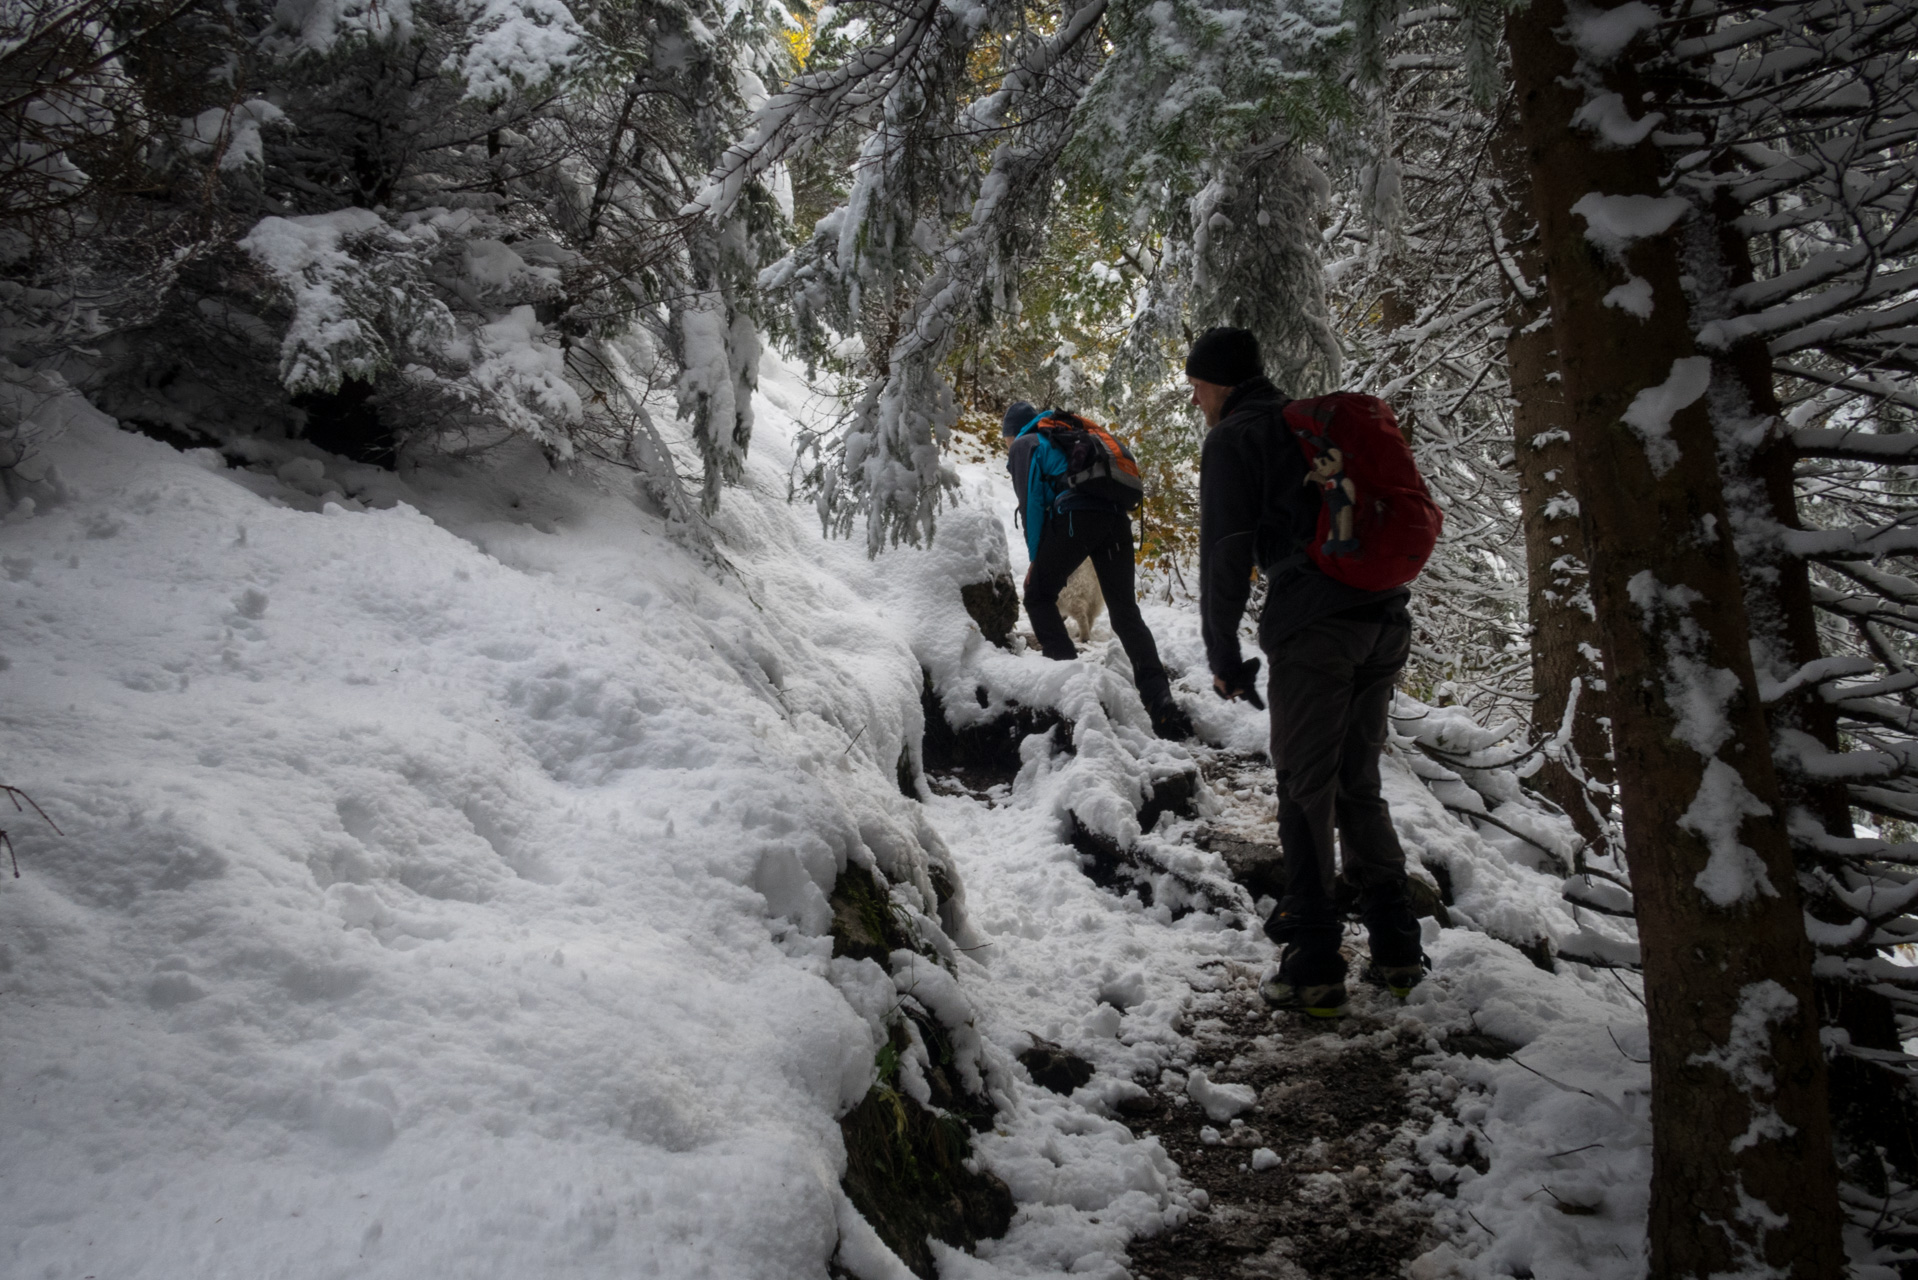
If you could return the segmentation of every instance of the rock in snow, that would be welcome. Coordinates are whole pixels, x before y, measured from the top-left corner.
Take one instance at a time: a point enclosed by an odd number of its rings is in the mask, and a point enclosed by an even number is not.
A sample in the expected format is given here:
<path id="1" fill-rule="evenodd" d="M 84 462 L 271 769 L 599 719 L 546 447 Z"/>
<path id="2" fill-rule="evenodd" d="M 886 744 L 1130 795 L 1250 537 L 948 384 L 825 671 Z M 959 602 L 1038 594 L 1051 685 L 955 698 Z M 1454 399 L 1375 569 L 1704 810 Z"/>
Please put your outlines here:
<path id="1" fill-rule="evenodd" d="M 1200 1106 L 1214 1122 L 1224 1122 L 1253 1106 L 1257 1099 L 1257 1092 L 1249 1085 L 1226 1083 L 1213 1083 L 1202 1069 L 1194 1069 L 1188 1076 L 1186 1090 L 1189 1097 Z"/>

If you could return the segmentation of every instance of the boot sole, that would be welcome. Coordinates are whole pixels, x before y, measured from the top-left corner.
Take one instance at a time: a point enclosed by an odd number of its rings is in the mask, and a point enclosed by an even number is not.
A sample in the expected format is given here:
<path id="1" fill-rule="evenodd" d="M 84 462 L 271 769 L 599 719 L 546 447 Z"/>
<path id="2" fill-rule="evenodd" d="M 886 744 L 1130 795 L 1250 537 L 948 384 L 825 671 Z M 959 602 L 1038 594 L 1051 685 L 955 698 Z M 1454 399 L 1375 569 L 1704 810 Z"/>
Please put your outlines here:
<path id="1" fill-rule="evenodd" d="M 1406 999 L 1422 980 L 1422 974 L 1411 982 L 1402 985 L 1380 974 L 1381 983 L 1391 995 L 1401 1000 Z"/>

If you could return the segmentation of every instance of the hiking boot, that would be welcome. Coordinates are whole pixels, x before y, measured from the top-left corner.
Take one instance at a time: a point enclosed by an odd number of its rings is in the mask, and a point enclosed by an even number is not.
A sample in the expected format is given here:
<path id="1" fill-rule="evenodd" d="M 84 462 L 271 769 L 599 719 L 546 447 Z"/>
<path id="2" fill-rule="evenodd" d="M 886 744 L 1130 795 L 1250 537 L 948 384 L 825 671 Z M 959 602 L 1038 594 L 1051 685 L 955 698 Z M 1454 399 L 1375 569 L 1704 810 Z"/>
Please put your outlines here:
<path id="1" fill-rule="evenodd" d="M 1423 980 L 1424 968 L 1423 964 L 1400 965 L 1386 965 L 1374 964 L 1369 966 L 1366 975 L 1368 979 L 1387 988 L 1393 996 L 1403 999 Z"/>
<path id="2" fill-rule="evenodd" d="M 1169 697 L 1147 709 L 1156 736 L 1163 740 L 1178 741 L 1190 739 L 1196 734 L 1190 717 L 1174 699 Z"/>
<path id="3" fill-rule="evenodd" d="M 1404 998 L 1422 979 L 1426 963 L 1420 943 L 1420 925 L 1411 905 L 1409 879 L 1401 875 L 1391 882 L 1372 885 L 1360 893 L 1360 915 L 1367 929 L 1371 962 L 1367 979 L 1387 988 L 1397 997 Z"/>
<path id="4" fill-rule="evenodd" d="M 1346 962 L 1338 948 L 1337 933 L 1315 933 L 1304 939 L 1290 941 L 1283 948 L 1277 963 L 1270 968 L 1260 983 L 1260 995 L 1274 1008 L 1295 1010 L 1316 1018 L 1334 1019 L 1344 1016 L 1348 993 L 1345 986 Z"/>
<path id="5" fill-rule="evenodd" d="M 1275 1009 L 1294 1010 L 1313 1018 L 1336 1019 L 1345 1016 L 1348 996 L 1344 981 L 1321 984 L 1294 984 L 1281 973 L 1275 972 L 1261 982 L 1260 993 L 1266 1003 Z"/>

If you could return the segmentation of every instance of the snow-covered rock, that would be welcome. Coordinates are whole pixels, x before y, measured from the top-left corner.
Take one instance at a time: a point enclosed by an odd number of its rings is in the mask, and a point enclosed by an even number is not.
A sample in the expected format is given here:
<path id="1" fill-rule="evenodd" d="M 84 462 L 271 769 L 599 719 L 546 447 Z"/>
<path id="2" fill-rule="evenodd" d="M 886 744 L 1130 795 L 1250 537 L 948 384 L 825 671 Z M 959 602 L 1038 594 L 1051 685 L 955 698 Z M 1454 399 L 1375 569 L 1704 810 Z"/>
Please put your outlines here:
<path id="1" fill-rule="evenodd" d="M 1247 1084 L 1213 1083 L 1204 1070 L 1195 1069 L 1187 1076 L 1186 1089 L 1187 1095 L 1202 1108 L 1215 1123 L 1226 1121 L 1252 1107 L 1257 1101 L 1257 1091 Z"/>

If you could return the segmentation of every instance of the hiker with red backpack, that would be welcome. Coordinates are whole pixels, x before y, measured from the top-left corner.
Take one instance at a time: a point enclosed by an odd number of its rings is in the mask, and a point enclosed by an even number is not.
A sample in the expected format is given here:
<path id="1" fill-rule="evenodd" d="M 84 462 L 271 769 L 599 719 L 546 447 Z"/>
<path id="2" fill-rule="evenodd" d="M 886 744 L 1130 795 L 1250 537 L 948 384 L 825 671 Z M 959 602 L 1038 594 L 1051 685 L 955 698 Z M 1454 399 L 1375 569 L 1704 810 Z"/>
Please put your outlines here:
<path id="1" fill-rule="evenodd" d="M 1358 913 L 1370 936 L 1371 976 L 1401 997 L 1421 980 L 1424 964 L 1419 927 L 1409 900 L 1405 857 L 1381 791 L 1380 758 L 1386 739 L 1388 710 L 1411 644 L 1409 586 L 1435 544 L 1441 521 L 1388 406 L 1373 397 L 1350 394 L 1291 401 L 1264 376 L 1256 337 L 1244 329 L 1214 327 L 1193 342 L 1184 370 L 1208 429 L 1201 454 L 1201 629 L 1217 692 L 1259 705 L 1259 658 L 1243 659 L 1238 635 L 1256 567 L 1268 581 L 1257 634 L 1265 659 L 1286 893 L 1264 926 L 1282 954 L 1260 988 L 1268 1003 L 1319 1017 L 1339 1017 L 1346 1008 L 1341 889 L 1356 893 Z"/>
<path id="2" fill-rule="evenodd" d="M 1020 400 L 1008 408 L 1001 428 L 1010 441 L 1008 463 L 1031 559 L 1024 590 L 1025 607 L 1044 655 L 1059 661 L 1078 657 L 1056 602 L 1069 577 L 1089 557 L 1098 578 L 1111 625 L 1132 666 L 1134 680 L 1157 736 L 1174 741 L 1192 736 L 1191 720 L 1172 696 L 1169 679 L 1135 597 L 1135 568 L 1130 514 L 1144 493 L 1138 469 L 1127 447 L 1110 432 L 1080 416 L 1059 409 L 1042 412 Z"/>

